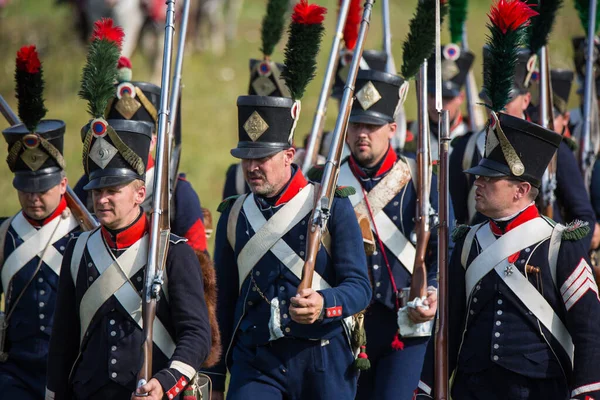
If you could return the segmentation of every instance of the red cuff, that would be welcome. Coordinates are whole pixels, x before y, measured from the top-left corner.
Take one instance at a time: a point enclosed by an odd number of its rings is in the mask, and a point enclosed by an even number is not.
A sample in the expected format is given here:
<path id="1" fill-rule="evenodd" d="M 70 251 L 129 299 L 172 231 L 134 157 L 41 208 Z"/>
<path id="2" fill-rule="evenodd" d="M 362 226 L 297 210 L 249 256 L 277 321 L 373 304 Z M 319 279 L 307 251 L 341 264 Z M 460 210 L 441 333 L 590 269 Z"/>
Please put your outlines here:
<path id="1" fill-rule="evenodd" d="M 183 392 L 184 388 L 186 387 L 189 382 L 185 376 L 182 376 L 176 384 L 176 385 L 170 388 L 166 393 L 166 395 L 168 399 L 172 399 L 176 396 Z"/>
<path id="2" fill-rule="evenodd" d="M 205 251 L 207 248 L 207 242 L 205 229 L 204 225 L 199 218 L 189 229 L 185 234 L 184 237 L 188 239 L 188 243 L 194 250 Z"/>

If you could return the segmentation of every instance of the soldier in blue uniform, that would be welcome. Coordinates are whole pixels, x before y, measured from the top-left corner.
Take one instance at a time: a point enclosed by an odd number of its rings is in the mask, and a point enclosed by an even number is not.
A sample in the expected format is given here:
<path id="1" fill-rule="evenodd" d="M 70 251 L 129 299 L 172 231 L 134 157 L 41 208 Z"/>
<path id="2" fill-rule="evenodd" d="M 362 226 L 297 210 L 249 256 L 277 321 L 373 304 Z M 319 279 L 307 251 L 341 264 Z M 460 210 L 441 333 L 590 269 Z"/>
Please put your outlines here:
<path id="1" fill-rule="evenodd" d="M 361 232 L 350 202 L 346 197 L 351 189 L 337 190 L 332 202 L 324 239 L 316 255 L 312 287 L 298 290 L 303 271 L 308 241 L 308 228 L 317 195 L 315 185 L 306 179 L 294 160 L 293 136 L 300 112 L 299 99 L 316 68 L 315 59 L 297 44 L 301 41 L 318 45 L 325 9 L 302 1 L 296 5 L 291 30 L 296 36 L 290 37 L 287 48 L 286 83 L 296 98 L 265 96 L 238 96 L 238 146 L 230 151 L 233 157 L 240 158 L 245 178 L 251 189 L 250 194 L 227 199 L 221 206 L 215 246 L 215 263 L 218 285 L 218 317 L 222 340 L 230 345 L 220 364 L 210 372 L 214 384 L 213 399 L 223 399 L 226 369 L 231 374 L 227 396 L 228 400 L 263 399 L 328 399 L 334 397 L 349 399 L 355 396 L 357 376 L 351 338 L 353 315 L 365 309 L 371 297 L 371 293 Z M 299 14 L 315 16 L 310 24 Z"/>
<path id="2" fill-rule="evenodd" d="M 462 114 L 461 109 L 466 97 L 463 89 L 475 57 L 473 53 L 463 50 L 455 44 L 449 44 L 441 47 L 442 65 L 442 92 L 443 108 L 449 111 L 450 123 L 450 136 L 452 140 L 465 135 L 469 131 L 469 127 Z M 428 60 L 427 70 L 428 88 L 428 105 L 429 125 L 431 140 L 432 159 L 438 160 L 438 113 L 435 107 L 435 55 Z M 418 134 L 417 120 L 408 123 L 411 140 L 407 140 L 403 151 L 409 154 L 415 153 L 416 147 L 416 134 Z"/>
<path id="3" fill-rule="evenodd" d="M 57 328 L 52 338 L 49 357 L 48 393 L 51 399 L 129 399 L 136 388 L 136 376 L 140 367 L 143 336 L 139 311 L 145 264 L 147 259 L 149 223 L 141 205 L 145 198 L 144 170 L 137 170 L 118 150 L 107 162 L 100 152 L 115 143 L 107 138 L 93 137 L 90 150 L 85 160 L 89 182 L 84 189 L 92 191 L 95 213 L 102 227 L 70 242 L 65 254 L 59 288 L 60 293 L 56 309 Z M 171 235 L 165 271 L 167 278 L 158 306 L 154 337 L 153 377 L 144 389 L 153 399 L 176 398 L 193 377 L 209 353 L 211 341 L 201 270 L 198 259 L 184 238 Z M 120 120 L 107 120 L 105 124 L 117 133 L 122 141 L 146 167 L 153 126 L 144 122 Z M 98 290 L 103 283 L 113 288 L 108 292 Z M 92 136 L 91 128 L 89 124 L 84 129 Z M 128 273 L 127 277 L 120 274 L 118 268 Z M 95 119 L 95 124 L 104 122 Z"/>
<path id="4" fill-rule="evenodd" d="M 413 231 L 417 196 L 415 188 L 416 164 L 413 159 L 397 156 L 389 143 L 396 130 L 395 113 L 401 100 L 399 94 L 403 81 L 401 77 L 383 72 L 369 70 L 359 72 L 356 83 L 356 98 L 351 113 L 347 139 L 352 154 L 342 163 L 339 180 L 340 185 L 356 187 L 358 193 L 350 197 L 355 210 L 371 220 L 375 241 L 375 250 L 368 257 L 369 272 L 373 282 L 373 297 L 365 315 L 365 327 L 367 338 L 366 351 L 371 362 L 371 369 L 361 372 L 358 384 L 357 399 L 382 399 L 409 398 L 417 385 L 428 337 L 398 337 L 397 317 L 402 289 L 410 286 L 412 269 L 415 258 L 415 248 L 409 239 Z M 429 285 L 432 289 L 426 302 L 431 306 L 429 310 L 413 309 L 415 322 L 422 322 L 433 319 L 436 309 L 437 264 L 436 255 L 437 238 L 433 234 L 429 244 L 427 263 Z M 431 207 L 438 209 L 437 179 L 434 174 L 431 184 Z M 380 99 L 374 102 L 370 99 Z"/>
<path id="5" fill-rule="evenodd" d="M 131 63 L 127 58 L 121 57 L 119 61 L 119 84 L 116 88 L 116 96 L 109 104 L 107 118 L 150 122 L 156 129 L 158 118 L 158 109 L 160 102 L 160 87 L 150 83 L 131 81 L 132 77 Z M 186 238 L 189 245 L 198 252 L 207 252 L 207 241 L 206 228 L 204 222 L 204 214 L 199 197 L 188 180 L 187 181 L 184 173 L 180 173 L 175 183 L 171 205 L 171 227 L 173 233 Z M 147 213 L 152 208 L 154 169 L 154 159 L 150 154 L 146 172 L 147 188 L 146 198 L 142 206 Z M 84 174 L 74 188 L 81 201 L 92 211 L 92 199 L 84 188 L 88 181 L 88 177 Z M 175 135 L 181 135 L 181 107 L 179 107 L 175 127 Z M 153 153 L 156 142 L 156 132 L 154 128 L 150 150 Z"/>
<path id="6" fill-rule="evenodd" d="M 224 392 L 226 362 L 231 375 L 227 399 L 276 399 L 282 396 L 292 399 L 324 399 L 333 396 L 352 398 L 355 392 L 357 375 L 352 366 L 354 359 L 344 328 L 344 319 L 366 308 L 371 295 L 361 234 L 349 200 L 335 196 L 327 228 L 332 242 L 328 250 L 323 246 L 319 252 L 316 265 L 318 286 L 297 293 L 306 247 L 307 226 L 313 206 L 315 186 L 306 180 L 298 166 L 292 162 L 295 153 L 290 140 L 295 122 L 291 112 L 296 103 L 292 99 L 278 97 L 242 96 L 238 98 L 239 142 L 231 155 L 241 158 L 246 179 L 252 189 L 252 194 L 230 199 L 221 205 L 222 214 L 218 224 L 215 248 L 215 262 L 218 284 L 218 318 L 223 342 L 230 343 L 227 355 L 211 373 L 215 392 Z M 286 225 L 290 227 L 268 242 L 268 247 L 255 239 Z M 276 250 L 283 246 L 284 254 Z M 274 227 L 269 221 L 278 221 Z"/>
<path id="7" fill-rule="evenodd" d="M 500 113 L 487 134 L 484 158 L 467 172 L 476 176 L 476 210 L 490 218 L 486 222 L 470 227 L 462 227 L 454 233 L 457 244 L 450 263 L 449 278 L 449 312 L 450 330 L 449 370 L 455 373 L 452 396 L 457 399 L 593 399 L 600 397 L 600 374 L 594 364 L 600 355 L 600 304 L 597 285 L 592 274 L 585 244 L 580 238 L 589 232 L 589 227 L 575 224 L 566 227 L 540 216 L 534 204 L 545 168 L 563 139 L 560 135 L 519 118 Z M 432 363 L 428 363 L 419 388 L 420 398 L 432 398 Z"/>
<path id="8" fill-rule="evenodd" d="M 171 234 L 164 271 L 164 278 L 153 326 L 152 378 L 136 391 L 138 373 L 141 367 L 144 336 L 140 312 L 149 247 L 149 222 L 141 206 L 146 196 L 145 176 L 153 128 L 152 123 L 119 119 L 103 119 L 107 99 L 98 88 L 110 86 L 114 78 L 118 58 L 117 41 L 118 32 L 111 29 L 112 21 L 97 23 L 98 32 L 94 33 L 83 75 L 80 95 L 87 100 L 93 119 L 83 127 L 83 163 L 88 182 L 84 189 L 92 192 L 94 211 L 101 226 L 69 242 L 62 265 L 55 316 L 56 322 L 49 349 L 46 400 L 77 399 L 179 399 L 211 350 L 211 331 L 200 262 L 184 238 Z M 148 397 L 134 396 L 133 392 L 148 393 Z"/>
<path id="9" fill-rule="evenodd" d="M 477 213 L 474 207 L 475 199 L 474 175 L 462 171 L 478 164 L 483 155 L 485 139 L 485 130 L 477 133 L 471 133 L 454 141 L 454 149 L 450 157 L 450 192 L 458 223 L 470 224 L 485 220 L 485 216 Z M 567 143 L 561 143 L 558 149 L 557 158 L 556 189 L 554 193 L 556 200 L 553 204 L 553 216 L 560 222 L 569 222 L 576 219 L 586 222 L 591 226 L 595 225 L 595 220 L 587 192 L 580 173 L 575 173 L 577 169 L 577 163 Z M 529 52 L 525 50 L 520 50 L 514 76 L 511 101 L 506 105 L 506 113 L 515 117 L 529 120 L 527 112 L 531 102 L 531 95 L 529 91 L 530 81 L 535 78 L 537 72 L 533 70 Z M 484 46 L 484 61 L 490 57 L 488 48 Z M 567 214 L 561 215 L 561 210 L 568 210 Z M 591 236 L 585 239 L 589 245 L 591 240 Z M 482 98 L 487 98 L 482 91 Z"/>
<path id="10" fill-rule="evenodd" d="M 0 397 L 29 400 L 43 399 L 48 349 L 54 323 L 54 309 L 56 302 L 61 260 L 69 239 L 79 231 L 78 223 L 70 212 L 65 199 L 67 180 L 65 173 L 65 162 L 62 155 L 65 122 L 57 120 L 41 120 L 47 111 L 34 109 L 31 104 L 43 104 L 43 100 L 33 95 L 36 91 L 21 90 L 33 81 L 42 82 L 40 66 L 35 46 L 25 46 L 19 51 L 17 59 L 17 88 L 20 116 L 23 123 L 4 130 L 3 135 L 8 145 L 8 166 L 14 174 L 13 185 L 17 192 L 22 209 L 12 217 L 0 219 L 0 292 L 4 294 L 5 306 L 0 318 Z M 34 59 L 38 67 L 25 69 L 19 66 L 20 60 L 32 67 Z"/>

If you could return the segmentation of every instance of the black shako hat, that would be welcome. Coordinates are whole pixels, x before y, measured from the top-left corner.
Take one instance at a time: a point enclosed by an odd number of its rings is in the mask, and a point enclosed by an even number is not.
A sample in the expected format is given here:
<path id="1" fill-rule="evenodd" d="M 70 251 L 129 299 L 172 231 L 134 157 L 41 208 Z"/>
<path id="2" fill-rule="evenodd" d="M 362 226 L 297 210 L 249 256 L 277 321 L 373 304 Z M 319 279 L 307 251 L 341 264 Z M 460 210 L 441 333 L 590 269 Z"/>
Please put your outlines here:
<path id="1" fill-rule="evenodd" d="M 475 57 L 472 52 L 463 50 L 457 44 L 450 44 L 442 46 L 441 53 L 442 65 L 441 63 L 442 81 L 442 97 L 451 98 L 459 96 L 461 90 L 465 84 L 469 71 L 473 63 Z M 427 67 L 428 87 L 428 92 L 435 94 L 435 55 L 432 55 L 428 61 Z"/>
<path id="2" fill-rule="evenodd" d="M 553 69 L 551 72 L 551 81 L 553 97 L 554 113 L 555 116 L 561 115 L 568 111 L 568 102 L 571 88 L 574 77 L 574 72 L 566 69 Z M 539 121 L 539 108 L 537 104 L 531 104 L 530 106 L 531 110 L 528 110 L 533 121 Z M 539 96 L 536 92 L 534 97 L 532 94 L 532 101 L 535 97 L 537 103 L 539 100 Z M 535 91 L 539 90 L 536 81 Z"/>
<path id="3" fill-rule="evenodd" d="M 91 121 L 82 128 L 81 132 L 84 150 L 84 168 L 89 180 L 88 184 L 83 187 L 86 191 L 125 184 L 137 179 L 145 180 L 146 167 L 148 160 L 153 128 L 153 124 L 144 121 L 114 120 L 95 119 Z"/>
<path id="4" fill-rule="evenodd" d="M 354 53 L 345 49 L 341 50 L 333 87 L 331 97 L 341 100 L 346 82 L 352 58 Z M 362 58 L 359 65 L 359 70 L 365 70 L 386 71 L 387 57 L 385 52 L 377 50 L 364 50 L 362 54 Z"/>
<path id="5" fill-rule="evenodd" d="M 394 122 L 396 113 L 399 106 L 404 100 L 408 86 L 403 78 L 399 76 L 371 69 L 359 71 L 357 77 L 355 87 L 355 100 L 352 106 L 349 122 L 354 123 L 362 123 L 376 125 L 383 125 L 389 123 Z"/>
<path id="6" fill-rule="evenodd" d="M 470 174 L 491 177 L 509 177 L 528 182 L 537 189 L 540 185 L 542 177 L 548 165 L 562 140 L 562 136 L 531 122 L 502 113 L 497 114 L 492 111 L 486 134 L 485 154 L 478 165 L 465 171 Z"/>
<path id="7" fill-rule="evenodd" d="M 10 169 L 14 174 L 13 187 L 21 192 L 36 193 L 44 192 L 59 184 L 61 180 L 61 173 L 65 167 L 65 162 L 62 154 L 63 150 L 64 136 L 66 127 L 64 122 L 60 120 L 41 120 L 34 132 L 30 132 L 24 124 L 16 125 L 6 129 L 2 133 L 8 145 L 8 151 L 7 162 Z"/>
<path id="8" fill-rule="evenodd" d="M 231 150 L 231 156 L 242 159 L 258 159 L 272 155 L 292 147 L 294 132 L 300 111 L 300 102 L 284 97 L 262 96 L 241 96 L 237 98 L 238 118 L 238 146 Z"/>
<path id="9" fill-rule="evenodd" d="M 521 47 L 518 51 L 518 58 L 514 72 L 513 84 L 510 96 L 513 100 L 516 96 L 528 93 L 532 81 L 536 79 L 535 61 L 532 57 L 531 52 L 527 49 Z M 488 45 L 483 46 L 484 70 L 484 77 L 485 75 L 485 65 L 489 63 L 485 62 L 491 57 L 490 51 Z M 489 102 L 487 95 L 483 89 L 479 95 L 482 100 Z"/>

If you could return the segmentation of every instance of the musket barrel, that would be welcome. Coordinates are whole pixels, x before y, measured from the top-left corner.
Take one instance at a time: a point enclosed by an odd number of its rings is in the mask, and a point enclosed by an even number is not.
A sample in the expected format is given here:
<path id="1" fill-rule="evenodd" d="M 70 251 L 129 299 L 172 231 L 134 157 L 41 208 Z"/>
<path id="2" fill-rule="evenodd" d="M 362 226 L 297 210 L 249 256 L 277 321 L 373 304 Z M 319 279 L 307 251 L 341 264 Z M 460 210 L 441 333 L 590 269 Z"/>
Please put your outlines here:
<path id="1" fill-rule="evenodd" d="M 319 250 L 322 231 L 326 226 L 335 191 L 335 187 L 339 173 L 340 161 L 354 95 L 354 88 L 371 17 L 374 0 L 366 0 L 356 46 L 351 63 L 342 98 L 340 110 L 333 133 L 332 143 L 324 170 L 322 180 L 316 202 L 308 228 L 306 257 L 303 269 L 302 279 L 297 291 L 312 287 L 312 279 L 316 257 Z"/>
<path id="2" fill-rule="evenodd" d="M 318 101 L 318 103 L 308 141 L 302 167 L 302 171 L 306 174 L 314 164 L 316 160 L 322 138 L 323 133 L 328 102 L 335 79 L 335 74 L 339 60 L 341 41 L 343 37 L 343 32 L 346 22 L 350 6 L 351 0 L 343 0 L 340 7 L 336 28 L 322 86 Z"/>
<path id="3" fill-rule="evenodd" d="M 152 203 L 148 260 L 146 268 L 144 292 L 142 296 L 142 311 L 144 342 L 143 347 L 143 360 L 142 367 L 138 375 L 138 388 L 146 383 L 152 375 L 153 324 L 156 312 L 156 305 L 162 282 L 162 275 L 168 244 L 168 237 L 170 232 L 168 191 L 169 145 L 168 141 L 169 97 L 169 84 L 171 73 L 171 56 L 173 47 L 175 10 L 175 0 L 167 0 L 163 61 L 161 83 L 161 90 L 160 105 L 158 115 L 158 125 L 154 190 Z"/>
<path id="4" fill-rule="evenodd" d="M 8 104 L 4 98 L 0 95 L 0 111 L 4 117 L 11 126 L 17 125 L 21 122 L 20 121 L 19 117 L 15 114 Z"/>
<path id="5" fill-rule="evenodd" d="M 588 160 L 594 158 L 596 149 L 592 149 L 590 145 L 592 118 L 592 93 L 594 82 L 594 64 L 596 60 L 594 37 L 595 39 L 596 24 L 597 0 L 590 0 L 589 5 L 589 14 L 586 50 L 586 58 L 584 96 L 583 125 L 582 134 L 583 148 L 586 149 L 588 154 L 583 153 L 581 159 L 581 163 L 584 174 L 587 169 L 591 167 Z"/>
<path id="6" fill-rule="evenodd" d="M 438 242 L 438 305 L 437 324 L 435 338 L 435 372 L 434 391 L 436 395 L 436 400 L 447 400 L 449 392 L 448 347 L 448 328 L 449 316 L 448 293 L 448 268 L 449 254 L 448 250 L 449 238 L 449 159 L 450 127 L 449 114 L 447 110 L 441 110 L 439 124 L 439 154 L 440 160 L 439 165 L 438 184 L 439 196 L 438 205 L 439 209 Z"/>

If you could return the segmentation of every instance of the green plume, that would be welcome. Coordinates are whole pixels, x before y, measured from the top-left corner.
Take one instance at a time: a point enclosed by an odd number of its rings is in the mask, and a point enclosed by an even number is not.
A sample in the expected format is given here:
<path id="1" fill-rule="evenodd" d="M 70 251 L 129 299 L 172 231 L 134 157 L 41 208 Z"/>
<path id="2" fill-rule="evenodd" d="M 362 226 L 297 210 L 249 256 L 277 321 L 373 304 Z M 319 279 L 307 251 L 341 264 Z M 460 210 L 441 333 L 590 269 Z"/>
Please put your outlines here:
<path id="1" fill-rule="evenodd" d="M 115 96 L 115 88 L 114 84 L 117 78 L 117 65 L 120 55 L 120 51 L 114 42 L 104 39 L 96 39 L 91 42 L 88 52 L 86 64 L 83 70 L 79 97 L 88 101 L 88 111 L 95 119 L 103 116 L 109 100 Z"/>
<path id="2" fill-rule="evenodd" d="M 285 21 L 285 14 L 287 10 L 289 2 L 288 0 L 269 0 L 267 6 L 267 10 L 262 22 L 261 31 L 262 46 L 261 51 L 265 56 L 269 56 L 273 53 L 274 48 L 281 39 L 283 33 Z"/>
<path id="3" fill-rule="evenodd" d="M 465 21 L 466 22 L 468 1 L 466 0 L 449 0 L 449 27 L 451 39 L 451 43 L 460 44 L 462 41 L 462 37 Z"/>
<path id="4" fill-rule="evenodd" d="M 435 47 L 435 16 L 436 0 L 420 0 L 417 5 L 417 9 L 409 25 L 409 33 L 407 39 L 403 45 L 403 64 L 401 70 L 402 77 L 407 80 L 413 78 L 418 72 L 424 60 L 429 58 L 433 54 Z M 447 11 L 447 4 L 440 4 L 441 17 L 442 21 Z"/>
<path id="5" fill-rule="evenodd" d="M 589 1 L 585 0 L 575 0 L 575 7 L 578 13 L 582 26 L 587 34 L 588 29 L 589 17 Z M 600 22 L 600 7 L 597 7 L 596 11 L 595 28 L 594 34 L 598 33 Z"/>
<path id="6" fill-rule="evenodd" d="M 531 23 L 528 29 L 528 47 L 531 52 L 536 54 L 541 48 L 547 44 L 549 36 L 554 24 L 558 10 L 563 6 L 563 0 L 529 0 L 528 3 L 533 6 L 538 5 L 536 11 L 540 14 L 531 18 Z"/>
<path id="7" fill-rule="evenodd" d="M 491 102 L 489 106 L 493 111 L 498 112 L 502 111 L 510 99 L 510 94 L 513 83 L 514 73 L 518 58 L 519 46 L 523 45 L 526 39 L 526 31 L 525 27 L 521 27 L 515 30 L 509 30 L 504 34 L 500 28 L 488 23 L 489 30 L 488 41 L 490 56 L 485 60 L 486 64 L 484 67 L 484 90 Z"/>
<path id="8" fill-rule="evenodd" d="M 18 102 L 18 113 L 22 122 L 31 133 L 35 131 L 39 122 L 43 119 L 46 114 L 47 110 L 44 104 L 43 94 L 44 88 L 44 83 L 42 75 L 42 67 L 40 66 L 38 73 L 31 73 L 17 68 L 15 73 L 16 85 L 16 95 Z"/>

